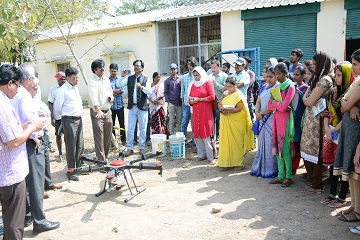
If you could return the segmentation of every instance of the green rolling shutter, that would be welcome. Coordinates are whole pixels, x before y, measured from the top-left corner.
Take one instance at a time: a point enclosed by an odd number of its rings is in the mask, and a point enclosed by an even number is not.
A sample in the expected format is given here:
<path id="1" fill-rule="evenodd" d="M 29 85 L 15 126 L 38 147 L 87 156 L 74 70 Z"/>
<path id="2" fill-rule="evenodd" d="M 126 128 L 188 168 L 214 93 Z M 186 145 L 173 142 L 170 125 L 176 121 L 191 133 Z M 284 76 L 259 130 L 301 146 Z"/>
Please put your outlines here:
<path id="1" fill-rule="evenodd" d="M 347 12 L 347 16 L 346 35 L 346 40 L 356 39 L 360 39 L 360 8 L 356 9 L 348 9 Z"/>
<path id="2" fill-rule="evenodd" d="M 312 13 L 310 14 L 284 16 L 280 16 L 269 18 L 253 19 L 245 20 L 245 48 L 249 48 L 260 47 L 260 60 L 261 66 L 264 66 L 267 60 L 271 57 L 277 58 L 282 57 L 289 59 L 291 51 L 296 48 L 303 49 L 304 55 L 301 61 L 309 59 L 315 54 L 316 50 L 317 20 L 317 13 Z"/>

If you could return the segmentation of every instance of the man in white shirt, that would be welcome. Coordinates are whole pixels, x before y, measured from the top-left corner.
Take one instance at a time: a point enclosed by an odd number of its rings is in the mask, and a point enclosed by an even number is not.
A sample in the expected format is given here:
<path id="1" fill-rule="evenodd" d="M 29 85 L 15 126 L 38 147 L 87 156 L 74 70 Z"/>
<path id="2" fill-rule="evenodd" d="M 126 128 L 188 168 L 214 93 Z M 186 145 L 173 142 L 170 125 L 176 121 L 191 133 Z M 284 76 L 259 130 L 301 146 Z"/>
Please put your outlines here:
<path id="1" fill-rule="evenodd" d="M 51 114 L 51 125 L 56 128 L 55 129 L 56 142 L 59 154 L 58 161 L 62 161 L 62 131 L 60 127 L 61 125 L 61 115 L 55 115 L 53 109 L 53 105 L 56 100 L 60 87 L 66 82 L 66 77 L 64 72 L 60 71 L 54 76 L 57 80 L 57 84 L 53 85 L 50 89 L 48 97 L 48 103 Z"/>
<path id="2" fill-rule="evenodd" d="M 245 97 L 245 101 L 247 98 L 247 90 L 249 86 L 250 82 L 250 76 L 245 70 L 246 60 L 243 58 L 239 58 L 234 62 L 235 66 L 235 71 L 236 71 L 233 75 L 235 78 L 237 82 L 236 86 L 244 95 Z"/>
<path id="3" fill-rule="evenodd" d="M 29 173 L 26 178 L 26 183 L 29 194 L 27 210 L 25 221 L 25 226 L 29 226 L 34 220 L 33 229 L 33 233 L 37 234 L 45 231 L 49 231 L 58 228 L 60 224 L 59 222 L 51 222 L 47 220 L 43 208 L 45 172 L 45 147 L 43 143 L 43 130 L 36 132 L 34 132 L 26 142 L 26 146 L 28 157 L 29 169 Z M 30 93 L 34 86 L 35 70 L 32 66 L 27 63 L 23 63 L 18 67 L 23 71 L 23 76 L 20 87 L 18 89 L 18 94 L 11 100 L 11 104 L 14 108 L 22 124 L 39 120 L 40 119 L 37 110 L 37 108 Z"/>
<path id="4" fill-rule="evenodd" d="M 79 93 L 79 90 L 77 86 L 78 82 L 78 71 L 75 67 L 71 67 L 65 70 L 66 80 L 67 82 L 62 85 L 59 90 L 57 98 L 54 104 L 54 115 L 61 115 L 61 122 L 64 134 L 64 138 L 66 153 L 66 157 L 68 168 L 72 168 L 79 167 L 80 164 L 79 159 L 80 154 L 82 154 L 84 149 L 84 145 L 82 121 L 83 108 L 82 105 L 82 99 Z M 67 176 L 69 180 L 77 181 L 80 179 L 70 171 L 68 171 Z"/>
<path id="5" fill-rule="evenodd" d="M 128 118 L 127 143 L 127 150 L 125 155 L 129 155 L 133 153 L 133 143 L 135 126 L 138 121 L 139 124 L 139 134 L 138 145 L 140 152 L 140 154 L 145 147 L 146 135 L 146 130 L 148 122 L 148 102 L 147 98 L 151 95 L 152 91 L 151 86 L 151 82 L 148 77 L 142 74 L 144 66 L 144 62 L 141 60 L 136 60 L 133 62 L 134 70 L 135 74 L 123 79 L 120 87 L 124 87 L 127 86 L 128 92 L 128 107 L 129 111 Z M 125 72 L 122 72 L 122 77 L 125 77 Z"/>
<path id="6" fill-rule="evenodd" d="M 113 92 L 110 81 L 108 77 L 104 76 L 105 65 L 104 61 L 100 59 L 97 59 L 92 62 L 91 67 L 92 71 L 94 74 L 92 78 L 90 79 L 88 87 L 90 100 L 90 114 L 92 123 L 93 131 L 94 142 L 95 146 L 96 156 L 100 161 L 107 161 L 108 154 L 110 149 L 111 141 L 111 136 L 113 127 L 112 122 L 112 113 L 110 109 L 112 105 L 113 101 Z"/>
<path id="7" fill-rule="evenodd" d="M 28 159 L 26 147 L 25 143 L 33 132 L 43 129 L 44 124 L 40 120 L 31 123 L 27 122 L 22 125 L 19 118 L 9 101 L 17 94 L 22 76 L 22 72 L 15 66 L 9 64 L 5 64 L 0 67 L 0 107 L 1 111 L 0 120 L 0 184 L 0 202 L 2 210 L 2 217 L 4 225 L 4 235 L 3 239 L 23 239 L 24 227 L 24 222 L 26 207 L 26 189 L 25 178 L 29 172 Z"/>

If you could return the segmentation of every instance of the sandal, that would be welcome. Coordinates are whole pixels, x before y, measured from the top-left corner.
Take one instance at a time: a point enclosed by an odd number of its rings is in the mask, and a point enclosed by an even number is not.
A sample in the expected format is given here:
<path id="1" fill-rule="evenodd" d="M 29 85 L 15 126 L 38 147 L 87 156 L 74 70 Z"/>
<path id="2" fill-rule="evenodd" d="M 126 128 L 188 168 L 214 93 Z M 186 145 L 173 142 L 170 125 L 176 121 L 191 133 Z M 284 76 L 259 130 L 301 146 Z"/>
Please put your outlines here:
<path id="1" fill-rule="evenodd" d="M 336 216 L 345 215 L 350 213 L 354 211 L 354 207 L 349 207 L 347 210 L 341 211 L 340 212 L 336 214 Z"/>
<path id="2" fill-rule="evenodd" d="M 358 227 L 349 227 L 349 229 L 352 233 L 356 234 L 360 234 L 360 226 L 356 226 Z"/>
<path id="3" fill-rule="evenodd" d="M 272 184 L 282 184 L 283 182 L 283 180 L 281 180 L 276 177 L 276 178 L 271 180 L 269 183 Z"/>
<path id="4" fill-rule="evenodd" d="M 281 187 L 290 187 L 292 183 L 292 179 L 285 179 L 282 184 Z"/>
<path id="5" fill-rule="evenodd" d="M 305 189 L 307 190 L 302 191 L 302 194 L 307 195 L 321 194 L 323 191 L 322 189 L 315 189 L 311 187 L 312 188 Z"/>
<path id="6" fill-rule="evenodd" d="M 209 165 L 216 165 L 217 164 L 217 160 L 215 159 L 211 161 L 210 160 Z"/>
<path id="7" fill-rule="evenodd" d="M 360 220 L 360 214 L 359 214 L 354 211 L 348 214 L 338 216 L 338 219 L 342 221 L 349 222 L 359 222 Z"/>
<path id="8" fill-rule="evenodd" d="M 329 203 L 328 206 L 334 208 L 339 208 L 345 205 L 346 204 L 346 200 L 343 200 L 338 198 L 334 200 Z"/>
<path id="9" fill-rule="evenodd" d="M 199 157 L 197 160 L 198 161 L 202 161 L 206 160 L 206 157 L 202 158 Z"/>
<path id="10" fill-rule="evenodd" d="M 328 196 L 324 198 L 319 202 L 323 204 L 328 204 L 337 199 L 335 198 L 337 197 L 331 197 L 333 196 L 329 195 Z"/>

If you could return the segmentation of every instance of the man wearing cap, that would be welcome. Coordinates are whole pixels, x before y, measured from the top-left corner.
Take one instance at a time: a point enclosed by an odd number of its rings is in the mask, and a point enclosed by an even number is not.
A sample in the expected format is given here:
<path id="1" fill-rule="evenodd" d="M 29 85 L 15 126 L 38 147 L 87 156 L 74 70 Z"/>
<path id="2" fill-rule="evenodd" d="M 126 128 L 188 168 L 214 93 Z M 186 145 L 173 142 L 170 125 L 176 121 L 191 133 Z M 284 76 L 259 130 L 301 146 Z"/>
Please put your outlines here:
<path id="1" fill-rule="evenodd" d="M 48 97 L 48 101 L 49 107 L 51 114 L 51 125 L 55 128 L 56 142 L 59 154 L 58 161 L 62 161 L 62 131 L 60 127 L 61 125 L 61 115 L 55 115 L 54 113 L 53 106 L 56 100 L 56 96 L 58 96 L 58 93 L 60 88 L 66 81 L 65 73 L 61 71 L 60 71 L 53 77 L 57 79 L 57 84 L 53 85 L 50 89 Z"/>
<path id="2" fill-rule="evenodd" d="M 239 58 L 234 62 L 235 66 L 235 72 L 233 75 L 235 78 L 237 82 L 236 85 L 239 90 L 244 94 L 246 100 L 247 98 L 247 90 L 249 86 L 250 82 L 250 76 L 245 70 L 246 60 L 243 58 Z"/>
<path id="3" fill-rule="evenodd" d="M 178 69 L 177 65 L 174 63 L 172 63 L 169 68 L 170 68 L 170 77 L 165 80 L 164 85 L 164 92 L 165 100 L 168 104 L 169 116 L 169 131 L 172 135 L 181 130 L 182 111 L 181 88 L 181 78 L 177 75 Z"/>

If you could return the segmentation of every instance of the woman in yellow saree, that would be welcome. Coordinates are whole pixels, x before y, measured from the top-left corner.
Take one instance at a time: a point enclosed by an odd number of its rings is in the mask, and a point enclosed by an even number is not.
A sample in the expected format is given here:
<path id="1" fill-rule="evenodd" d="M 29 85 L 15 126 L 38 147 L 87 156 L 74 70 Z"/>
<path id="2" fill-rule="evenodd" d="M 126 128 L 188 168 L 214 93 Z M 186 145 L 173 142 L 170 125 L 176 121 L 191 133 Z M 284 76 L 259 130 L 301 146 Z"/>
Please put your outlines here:
<path id="1" fill-rule="evenodd" d="M 220 120 L 220 131 L 218 163 L 218 167 L 237 167 L 240 169 L 244 168 L 243 164 L 244 156 L 247 150 L 250 150 L 254 148 L 254 135 L 252 131 L 252 124 L 245 96 L 236 87 L 236 79 L 230 75 L 225 82 L 225 91 L 219 104 L 219 108 L 221 113 Z"/>

